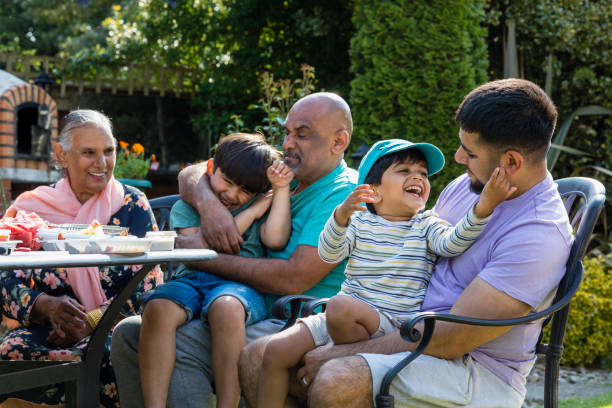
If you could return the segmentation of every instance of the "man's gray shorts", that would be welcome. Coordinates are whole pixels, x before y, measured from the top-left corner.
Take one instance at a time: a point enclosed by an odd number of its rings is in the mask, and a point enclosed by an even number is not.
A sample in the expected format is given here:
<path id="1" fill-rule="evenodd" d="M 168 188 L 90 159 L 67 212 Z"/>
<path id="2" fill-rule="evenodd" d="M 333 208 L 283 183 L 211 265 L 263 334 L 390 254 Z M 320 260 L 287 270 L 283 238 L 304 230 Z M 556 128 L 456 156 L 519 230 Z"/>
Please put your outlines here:
<path id="1" fill-rule="evenodd" d="M 506 408 L 521 407 L 524 397 L 507 383 L 467 355 L 453 360 L 440 359 L 426 355 L 421 355 L 402 370 L 394 379 L 390 388 L 390 394 L 394 396 L 396 407 L 478 407 L 485 408 L 502 407 Z M 382 380 L 387 371 L 408 355 L 408 353 L 399 353 L 394 355 L 371 354 L 359 354 L 367 361 L 372 375 L 374 400 L 379 392 Z"/>

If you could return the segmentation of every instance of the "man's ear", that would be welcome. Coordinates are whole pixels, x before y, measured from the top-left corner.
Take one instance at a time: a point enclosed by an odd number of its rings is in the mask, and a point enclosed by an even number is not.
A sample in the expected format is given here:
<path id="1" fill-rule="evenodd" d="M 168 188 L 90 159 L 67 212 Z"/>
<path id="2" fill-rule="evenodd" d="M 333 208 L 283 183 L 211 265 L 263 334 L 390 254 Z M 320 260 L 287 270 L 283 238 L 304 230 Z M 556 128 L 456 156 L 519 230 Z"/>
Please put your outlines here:
<path id="1" fill-rule="evenodd" d="M 502 154 L 501 165 L 509 176 L 513 176 L 523 168 L 525 163 L 525 159 L 523 155 L 519 152 L 515 150 L 509 150 Z"/>
<path id="2" fill-rule="evenodd" d="M 62 167 L 65 167 L 67 153 L 58 142 L 53 142 L 52 145 L 52 149 L 55 155 L 55 158 L 59 163 Z"/>
<path id="3" fill-rule="evenodd" d="M 334 133 L 333 138 L 331 149 L 332 153 L 336 155 L 342 154 L 347 148 L 350 141 L 350 136 L 347 131 L 343 129 L 344 130 L 339 130 Z"/>

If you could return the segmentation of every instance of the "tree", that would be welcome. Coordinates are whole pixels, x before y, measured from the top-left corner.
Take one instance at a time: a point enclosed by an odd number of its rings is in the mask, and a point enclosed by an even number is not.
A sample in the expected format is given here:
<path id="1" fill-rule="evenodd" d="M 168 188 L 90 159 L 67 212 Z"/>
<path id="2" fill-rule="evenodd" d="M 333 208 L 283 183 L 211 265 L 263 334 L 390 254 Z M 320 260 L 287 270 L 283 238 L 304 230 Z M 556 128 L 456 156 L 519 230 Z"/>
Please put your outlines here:
<path id="1" fill-rule="evenodd" d="M 480 25 L 485 15 L 481 3 L 469 1 L 435 1 L 427 3 L 404 0 L 399 1 L 381 0 L 373 1 L 357 0 L 354 7 L 353 22 L 358 31 L 351 41 L 351 71 L 356 75 L 351 84 L 351 100 L 354 117 L 356 139 L 364 141 L 370 145 L 379 139 L 398 138 L 428 142 L 436 145 L 444 152 L 447 164 L 444 172 L 432 179 L 432 197 L 436 196 L 444 185 L 463 170 L 452 160 L 457 144 L 457 130 L 453 113 L 465 95 L 476 86 L 486 81 L 487 57 L 485 42 L 486 29 Z M 360 142 L 353 142 L 352 146 L 358 146 Z"/>

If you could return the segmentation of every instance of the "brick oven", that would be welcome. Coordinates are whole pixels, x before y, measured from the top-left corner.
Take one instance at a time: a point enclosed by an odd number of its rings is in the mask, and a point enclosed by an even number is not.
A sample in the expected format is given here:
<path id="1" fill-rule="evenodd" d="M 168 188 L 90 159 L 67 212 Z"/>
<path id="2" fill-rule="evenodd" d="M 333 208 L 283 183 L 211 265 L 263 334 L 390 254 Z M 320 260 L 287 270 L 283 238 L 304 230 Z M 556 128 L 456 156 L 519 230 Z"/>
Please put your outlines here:
<path id="1" fill-rule="evenodd" d="M 37 85 L 28 83 L 5 71 L 0 70 L 0 176 L 4 190 L 7 203 L 19 193 L 36 185 L 51 183 L 59 178 L 59 173 L 50 166 L 51 156 L 51 143 L 58 140 L 58 112 L 56 104 L 52 97 Z M 3 205 L 1 196 L 0 205 Z"/>

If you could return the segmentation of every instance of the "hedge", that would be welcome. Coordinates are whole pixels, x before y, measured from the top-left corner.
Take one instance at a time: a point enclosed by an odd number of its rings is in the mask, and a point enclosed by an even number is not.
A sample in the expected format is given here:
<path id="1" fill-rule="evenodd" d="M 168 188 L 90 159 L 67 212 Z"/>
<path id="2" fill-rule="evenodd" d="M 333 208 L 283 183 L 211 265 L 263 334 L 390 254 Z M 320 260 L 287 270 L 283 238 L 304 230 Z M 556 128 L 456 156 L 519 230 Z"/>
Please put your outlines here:
<path id="1" fill-rule="evenodd" d="M 426 141 L 436 145 L 444 152 L 447 163 L 445 170 L 431 180 L 433 201 L 443 186 L 464 170 L 454 162 L 453 156 L 458 144 L 458 129 L 454 121 L 454 113 L 464 96 L 472 89 L 487 80 L 487 49 L 485 43 L 486 30 L 482 25 L 484 14 L 481 1 L 446 1 L 418 2 L 407 0 L 356 0 L 354 4 L 353 21 L 356 31 L 350 45 L 351 69 L 355 76 L 352 82 L 350 99 L 354 117 L 354 140 L 351 145 L 354 150 L 363 140 L 370 146 L 379 139 L 404 138 L 414 141 Z"/>
<path id="2" fill-rule="evenodd" d="M 570 366 L 588 365 L 599 359 L 609 358 L 612 354 L 612 268 L 603 256 L 598 257 L 588 257 L 584 259 L 584 276 L 580 287 L 571 303 L 570 311 L 564 344 L 564 349 L 561 362 Z M 545 338 L 549 338 L 550 326 L 545 329 Z"/>

